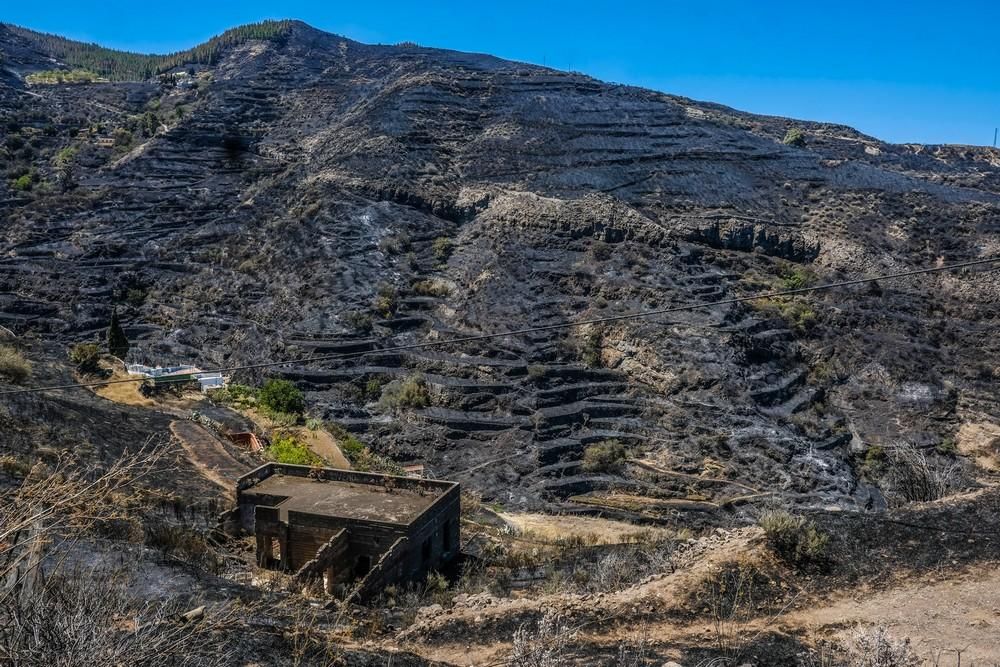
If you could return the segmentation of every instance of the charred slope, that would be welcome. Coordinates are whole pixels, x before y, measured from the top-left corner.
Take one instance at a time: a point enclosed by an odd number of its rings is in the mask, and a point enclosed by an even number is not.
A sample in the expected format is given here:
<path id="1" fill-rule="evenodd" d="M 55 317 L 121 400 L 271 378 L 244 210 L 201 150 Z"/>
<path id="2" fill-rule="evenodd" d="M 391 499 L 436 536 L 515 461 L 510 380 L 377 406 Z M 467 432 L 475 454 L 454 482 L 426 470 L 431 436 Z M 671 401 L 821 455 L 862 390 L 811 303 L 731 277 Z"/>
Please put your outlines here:
<path id="1" fill-rule="evenodd" d="M 24 74 L 51 66 L 27 37 L 0 30 L 4 74 L 0 99 L 5 134 L 0 325 L 68 342 L 95 337 L 114 302 L 123 304 L 139 357 L 158 362 L 193 360 L 208 365 L 291 358 L 302 362 L 285 373 L 310 391 L 316 413 L 356 431 L 380 452 L 427 462 L 436 474 L 455 477 L 505 502 L 534 506 L 585 499 L 601 503 L 610 491 L 664 500 L 723 500 L 737 489 L 664 477 L 635 466 L 595 468 L 582 461 L 587 446 L 615 439 L 664 469 L 729 478 L 809 504 L 881 502 L 858 465 L 872 446 L 907 440 L 932 449 L 949 441 L 962 423 L 1000 420 L 991 392 L 996 375 L 996 274 L 931 278 L 750 305 L 710 306 L 684 315 L 405 353 L 382 353 L 344 364 L 311 364 L 312 355 L 579 320 L 675 304 L 708 302 L 772 289 L 990 255 L 998 249 L 997 151 L 974 148 L 891 146 L 844 128 L 765 117 L 492 57 L 408 46 L 367 46 L 294 23 L 283 40 L 247 40 L 227 47 L 211 62 L 178 67 L 167 80 L 27 87 Z M 414 408 L 377 400 L 384 384 L 418 374 L 429 390 L 431 406 Z M 805 131 L 805 147 L 785 146 L 780 140 L 792 125 Z"/>

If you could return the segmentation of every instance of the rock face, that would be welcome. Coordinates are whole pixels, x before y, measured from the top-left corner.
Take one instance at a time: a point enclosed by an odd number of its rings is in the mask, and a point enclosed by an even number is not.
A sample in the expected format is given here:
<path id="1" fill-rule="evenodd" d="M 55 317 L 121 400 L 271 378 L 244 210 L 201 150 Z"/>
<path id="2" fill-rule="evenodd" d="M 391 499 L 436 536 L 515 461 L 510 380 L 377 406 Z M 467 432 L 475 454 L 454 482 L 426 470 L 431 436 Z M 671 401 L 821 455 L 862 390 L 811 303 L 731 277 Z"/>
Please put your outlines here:
<path id="1" fill-rule="evenodd" d="M 313 412 L 356 432 L 380 453 L 425 462 L 436 476 L 451 477 L 509 505 L 586 507 L 628 494 L 661 500 L 726 499 L 734 487 L 656 475 L 630 466 L 599 469 L 582 461 L 587 447 L 614 439 L 666 470 L 733 480 L 807 504 L 866 504 L 873 488 L 860 480 L 860 460 L 871 445 L 906 440 L 934 449 L 967 420 L 996 422 L 998 281 L 995 272 L 938 275 L 788 299 L 721 305 L 711 302 L 790 287 L 988 256 L 1000 250 L 1000 153 L 986 148 L 888 145 L 844 127 L 771 118 L 496 58 L 410 46 L 367 46 L 296 23 L 286 40 L 235 45 L 210 66 L 194 63 L 174 81 L 27 86 L 25 74 L 54 66 L 35 43 L 0 26 L 0 120 L 5 131 L 0 268 L 0 325 L 69 343 L 95 337 L 117 301 L 137 360 L 217 366 L 287 358 L 297 363 L 277 369 L 308 390 Z M 377 352 L 396 345 L 573 322 L 686 304 L 707 304 L 698 310 L 423 349 Z M 420 374 L 432 403 L 419 409 L 378 400 L 383 384 Z M 372 350 L 371 355 L 342 361 L 310 362 L 310 357 Z M 792 125 L 806 133 L 804 149 L 780 143 Z M 644 513 L 641 507 L 615 505 L 620 513 Z"/>

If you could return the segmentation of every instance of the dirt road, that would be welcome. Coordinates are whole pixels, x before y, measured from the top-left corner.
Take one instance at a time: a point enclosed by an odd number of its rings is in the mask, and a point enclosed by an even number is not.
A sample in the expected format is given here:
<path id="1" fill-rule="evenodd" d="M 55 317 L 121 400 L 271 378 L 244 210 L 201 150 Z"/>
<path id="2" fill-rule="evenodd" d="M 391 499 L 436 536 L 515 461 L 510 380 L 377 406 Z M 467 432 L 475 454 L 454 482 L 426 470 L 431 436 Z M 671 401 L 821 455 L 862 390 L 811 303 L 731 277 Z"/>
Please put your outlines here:
<path id="1" fill-rule="evenodd" d="M 170 423 L 170 430 L 183 447 L 191 462 L 208 479 L 230 491 L 234 488 L 235 480 L 249 469 L 230 455 L 216 436 L 201 425 L 188 420 L 177 420 Z"/>

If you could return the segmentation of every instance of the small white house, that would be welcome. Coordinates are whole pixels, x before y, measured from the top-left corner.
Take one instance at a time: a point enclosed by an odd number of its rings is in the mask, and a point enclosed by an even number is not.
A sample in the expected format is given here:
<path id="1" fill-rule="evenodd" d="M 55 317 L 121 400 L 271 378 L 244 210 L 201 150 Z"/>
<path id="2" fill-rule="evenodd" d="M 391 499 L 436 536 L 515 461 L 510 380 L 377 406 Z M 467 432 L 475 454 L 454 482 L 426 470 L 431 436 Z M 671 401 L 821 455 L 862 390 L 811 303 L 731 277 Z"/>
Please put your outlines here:
<path id="1" fill-rule="evenodd" d="M 164 383 L 179 382 L 185 379 L 198 382 L 202 391 L 206 393 L 212 390 L 224 388 L 226 384 L 226 380 L 220 372 L 204 372 L 195 366 L 185 365 L 166 367 L 151 367 L 140 364 L 130 364 L 126 366 L 130 375 L 136 375 L 152 379 L 154 383 Z"/>

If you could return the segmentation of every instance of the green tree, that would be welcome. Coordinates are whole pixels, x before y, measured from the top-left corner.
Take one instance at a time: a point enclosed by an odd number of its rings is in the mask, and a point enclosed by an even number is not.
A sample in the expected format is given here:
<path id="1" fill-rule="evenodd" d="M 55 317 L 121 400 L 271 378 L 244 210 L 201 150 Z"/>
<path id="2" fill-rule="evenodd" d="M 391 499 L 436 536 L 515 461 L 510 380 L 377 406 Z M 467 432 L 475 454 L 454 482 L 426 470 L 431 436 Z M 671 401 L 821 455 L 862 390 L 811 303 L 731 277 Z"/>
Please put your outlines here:
<path id="1" fill-rule="evenodd" d="M 305 409 L 305 402 L 303 393 L 290 381 L 277 379 L 269 379 L 259 391 L 258 401 L 266 408 L 276 412 L 292 414 L 302 414 Z"/>
<path id="2" fill-rule="evenodd" d="M 110 354 L 120 359 L 124 360 L 130 348 L 130 344 L 120 324 L 116 308 L 113 310 L 107 336 L 108 349 Z"/>

